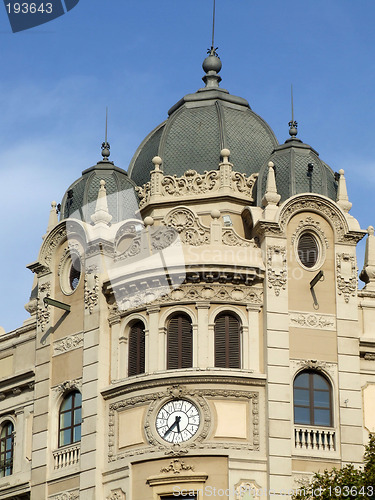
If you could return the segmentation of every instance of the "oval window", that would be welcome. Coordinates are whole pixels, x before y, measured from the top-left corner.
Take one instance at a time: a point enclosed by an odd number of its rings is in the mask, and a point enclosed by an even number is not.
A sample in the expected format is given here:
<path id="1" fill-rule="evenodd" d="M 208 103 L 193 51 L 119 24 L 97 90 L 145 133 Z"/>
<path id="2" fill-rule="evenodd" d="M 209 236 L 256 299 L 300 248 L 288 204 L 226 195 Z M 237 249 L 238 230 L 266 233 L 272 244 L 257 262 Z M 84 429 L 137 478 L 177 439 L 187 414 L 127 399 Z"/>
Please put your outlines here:
<path id="1" fill-rule="evenodd" d="M 313 268 L 316 264 L 318 260 L 319 254 L 319 246 L 317 241 L 315 237 L 310 233 L 303 233 L 300 237 L 298 243 L 298 256 L 302 265 L 308 268 Z"/>
<path id="2" fill-rule="evenodd" d="M 69 284 L 72 291 L 75 291 L 79 283 L 81 274 L 81 264 L 80 260 L 77 256 L 76 258 L 72 259 L 71 265 L 69 273 Z"/>

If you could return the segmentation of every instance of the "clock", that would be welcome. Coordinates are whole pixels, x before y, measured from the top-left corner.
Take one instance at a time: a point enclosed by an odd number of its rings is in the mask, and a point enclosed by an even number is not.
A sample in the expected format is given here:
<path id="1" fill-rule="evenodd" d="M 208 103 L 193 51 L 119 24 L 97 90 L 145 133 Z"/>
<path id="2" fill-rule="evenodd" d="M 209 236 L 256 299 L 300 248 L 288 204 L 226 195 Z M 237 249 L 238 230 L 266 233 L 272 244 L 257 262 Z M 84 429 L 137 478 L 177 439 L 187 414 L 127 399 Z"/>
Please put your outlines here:
<path id="1" fill-rule="evenodd" d="M 158 433 L 162 439 L 170 443 L 178 443 L 186 441 L 192 438 L 196 433 L 200 424 L 200 414 L 198 409 L 191 401 L 180 399 L 174 399 L 164 404 L 157 413 L 155 425 Z"/>

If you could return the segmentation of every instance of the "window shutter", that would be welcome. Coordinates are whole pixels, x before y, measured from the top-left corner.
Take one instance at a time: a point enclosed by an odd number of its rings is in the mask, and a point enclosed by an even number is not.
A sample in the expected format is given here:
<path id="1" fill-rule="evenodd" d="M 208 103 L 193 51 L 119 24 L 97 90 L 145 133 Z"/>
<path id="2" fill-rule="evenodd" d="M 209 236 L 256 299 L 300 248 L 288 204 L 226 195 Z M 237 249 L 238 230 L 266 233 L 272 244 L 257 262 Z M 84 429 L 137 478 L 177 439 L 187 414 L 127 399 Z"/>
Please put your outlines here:
<path id="1" fill-rule="evenodd" d="M 305 233 L 301 235 L 298 244 L 298 254 L 302 264 L 308 268 L 312 268 L 316 263 L 318 259 L 318 247 L 317 242 L 313 235 L 309 233 Z"/>
<path id="2" fill-rule="evenodd" d="M 131 328 L 129 334 L 128 361 L 128 376 L 131 376 L 143 373 L 145 372 L 145 337 L 144 324 L 141 322 L 136 322 Z"/>
<path id="3" fill-rule="evenodd" d="M 240 323 L 234 315 L 228 314 L 222 314 L 217 317 L 215 323 L 215 366 L 223 368 L 241 368 L 240 349 Z"/>
<path id="4" fill-rule="evenodd" d="M 190 318 L 184 314 L 180 314 L 172 317 L 169 321 L 167 335 L 168 335 L 167 342 L 167 369 L 173 369 L 188 368 L 192 366 L 192 327 Z"/>

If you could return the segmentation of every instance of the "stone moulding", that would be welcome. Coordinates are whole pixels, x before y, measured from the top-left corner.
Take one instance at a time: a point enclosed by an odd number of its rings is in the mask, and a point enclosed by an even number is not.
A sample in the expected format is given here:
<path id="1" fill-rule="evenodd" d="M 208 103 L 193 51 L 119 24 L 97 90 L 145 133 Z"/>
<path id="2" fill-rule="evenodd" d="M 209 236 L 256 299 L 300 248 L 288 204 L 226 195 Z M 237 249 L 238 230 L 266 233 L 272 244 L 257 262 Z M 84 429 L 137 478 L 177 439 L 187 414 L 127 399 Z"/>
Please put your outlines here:
<path id="1" fill-rule="evenodd" d="M 321 314 L 309 313 L 297 311 L 293 311 L 289 313 L 289 320 L 290 326 L 294 327 L 314 329 L 329 330 L 335 330 L 336 326 L 336 321 L 334 315 Z"/>
<path id="2" fill-rule="evenodd" d="M 320 236 L 321 241 L 324 242 L 326 248 L 329 248 L 329 243 L 327 238 L 324 232 L 321 228 L 319 221 L 315 221 L 310 215 L 304 219 L 301 219 L 297 228 L 292 236 L 291 240 L 292 244 L 297 240 L 301 233 L 310 230 L 316 233 Z"/>

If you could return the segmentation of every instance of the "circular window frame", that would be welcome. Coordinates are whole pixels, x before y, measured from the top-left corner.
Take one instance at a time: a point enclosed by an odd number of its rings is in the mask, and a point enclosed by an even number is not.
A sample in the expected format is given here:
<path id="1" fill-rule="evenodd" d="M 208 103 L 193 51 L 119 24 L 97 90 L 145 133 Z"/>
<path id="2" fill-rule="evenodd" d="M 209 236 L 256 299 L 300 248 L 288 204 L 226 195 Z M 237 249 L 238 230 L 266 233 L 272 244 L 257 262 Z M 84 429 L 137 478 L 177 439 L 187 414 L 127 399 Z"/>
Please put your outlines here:
<path id="1" fill-rule="evenodd" d="M 78 288 L 82 278 L 82 261 L 79 253 L 75 251 L 69 250 L 64 256 L 61 262 L 59 275 L 60 277 L 60 287 L 64 295 L 68 296 L 73 294 Z M 76 259 L 80 261 L 80 274 L 77 285 L 75 288 L 72 287 L 71 282 L 71 272 L 73 264 Z"/>
<path id="2" fill-rule="evenodd" d="M 310 272 L 314 272 L 320 268 L 325 261 L 326 257 L 326 248 L 323 242 L 320 234 L 314 228 L 310 227 L 306 227 L 299 233 L 295 239 L 294 244 L 294 250 L 297 261 L 300 266 L 305 270 Z M 300 238 L 307 234 L 311 235 L 314 239 L 317 245 L 318 255 L 315 263 L 313 266 L 309 267 L 303 264 L 300 257 L 298 249 L 300 240 Z"/>

